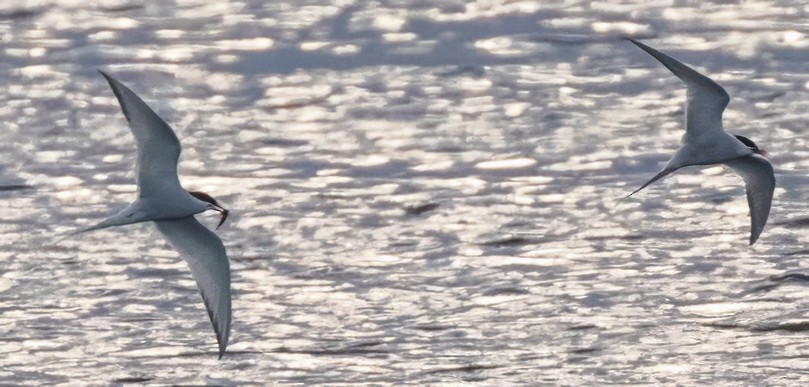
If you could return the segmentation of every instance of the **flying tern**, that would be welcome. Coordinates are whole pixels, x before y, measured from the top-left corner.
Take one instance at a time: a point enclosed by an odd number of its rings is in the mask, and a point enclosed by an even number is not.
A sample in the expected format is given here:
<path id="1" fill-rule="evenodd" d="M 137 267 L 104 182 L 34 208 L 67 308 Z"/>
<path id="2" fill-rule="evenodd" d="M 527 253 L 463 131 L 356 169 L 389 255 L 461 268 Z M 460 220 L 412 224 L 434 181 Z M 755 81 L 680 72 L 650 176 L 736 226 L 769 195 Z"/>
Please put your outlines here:
<path id="1" fill-rule="evenodd" d="M 662 170 L 639 188 L 628 195 L 630 196 L 656 181 L 686 166 L 723 164 L 730 168 L 744 179 L 751 219 L 750 245 L 754 244 L 765 227 L 769 215 L 775 184 L 773 167 L 766 157 L 766 152 L 745 136 L 727 134 L 723 129 L 722 114 L 730 99 L 729 95 L 719 84 L 669 56 L 633 39 L 627 39 L 655 58 L 687 85 L 687 99 L 685 111 L 686 121 L 686 132 L 682 138 L 680 147 Z"/>
<path id="2" fill-rule="evenodd" d="M 226 349 L 231 325 L 231 285 L 229 263 L 222 241 L 211 231 L 196 220 L 194 215 L 209 210 L 214 210 L 221 214 L 217 229 L 224 223 L 229 213 L 213 197 L 201 192 L 188 192 L 180 185 L 177 170 L 181 148 L 178 138 L 168 124 L 157 115 L 146 103 L 127 87 L 106 73 L 99 70 L 108 82 L 119 103 L 137 143 L 137 157 L 136 166 L 138 198 L 121 211 L 94 225 L 76 232 L 76 234 L 110 227 L 152 221 L 164 236 L 181 254 L 189 266 L 200 291 L 217 339 L 220 360 Z"/>

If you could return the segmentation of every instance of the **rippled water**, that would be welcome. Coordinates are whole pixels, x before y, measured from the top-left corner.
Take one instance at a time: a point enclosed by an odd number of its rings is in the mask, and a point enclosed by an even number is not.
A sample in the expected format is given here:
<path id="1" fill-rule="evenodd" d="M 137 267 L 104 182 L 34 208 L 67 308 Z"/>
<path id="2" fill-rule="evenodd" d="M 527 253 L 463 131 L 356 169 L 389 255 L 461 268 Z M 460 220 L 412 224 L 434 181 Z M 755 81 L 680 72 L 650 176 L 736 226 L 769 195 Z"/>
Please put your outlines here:
<path id="1" fill-rule="evenodd" d="M 800 272 L 807 254 L 809 135 L 809 11 L 797 1 L 714 2 L 438 1 L 326 2 L 180 1 L 160 6 L 141 0 L 0 2 L 0 154 L 3 248 L 0 252 L 0 379 L 3 383 L 311 384 L 669 384 L 804 384 L 809 382 L 809 288 L 800 280 L 774 282 L 769 276 Z M 187 188 L 209 192 L 232 210 L 232 218 L 219 232 L 232 260 L 234 305 L 232 340 L 225 358 L 217 360 L 214 336 L 187 266 L 149 224 L 100 231 L 56 243 L 58 236 L 114 213 L 134 197 L 134 143 L 117 103 L 97 69 L 106 69 L 136 91 L 175 128 L 184 146 L 180 179 Z M 724 85 L 733 98 L 724 116 L 727 130 L 750 137 L 770 151 L 778 182 L 769 225 L 756 245 L 748 247 L 749 224 L 742 180 L 720 167 L 686 169 L 624 202 L 619 199 L 651 177 L 679 146 L 685 89 L 664 67 L 620 37 L 632 35 L 700 69 Z M 201 219 L 214 227 L 216 213 Z"/>

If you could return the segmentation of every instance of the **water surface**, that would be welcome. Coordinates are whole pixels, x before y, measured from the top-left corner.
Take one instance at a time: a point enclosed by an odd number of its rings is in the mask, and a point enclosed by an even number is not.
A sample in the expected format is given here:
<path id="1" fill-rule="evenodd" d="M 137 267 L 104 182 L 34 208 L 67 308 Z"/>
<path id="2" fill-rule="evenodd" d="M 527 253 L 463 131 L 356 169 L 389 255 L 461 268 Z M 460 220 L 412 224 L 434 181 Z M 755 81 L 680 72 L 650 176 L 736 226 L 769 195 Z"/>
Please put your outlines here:
<path id="1" fill-rule="evenodd" d="M 800 2 L 768 1 L 727 2 L 425 1 L 332 2 L 178 1 L 158 5 L 140 1 L 53 1 L 0 4 L 0 120 L 4 140 L 0 145 L 0 198 L 4 203 L 0 277 L 0 380 L 9 384 L 71 383 L 416 385 L 801 384 L 809 382 L 806 338 L 809 291 L 802 280 L 771 282 L 769 276 L 802 271 L 806 253 L 809 92 L 807 11 Z M 227 356 L 217 361 L 214 336 L 187 266 L 149 224 L 100 231 L 55 243 L 60 234 L 97 221 L 121 208 L 134 197 L 134 143 L 113 94 L 96 69 L 106 69 L 140 95 L 174 127 L 184 147 L 179 171 L 185 188 L 208 192 L 233 211 L 230 221 L 218 232 L 229 252 L 233 276 L 233 329 Z M 660 64 L 620 37 L 630 35 L 693 65 L 722 84 L 733 98 L 725 114 L 725 129 L 751 138 L 770 152 L 778 183 L 769 224 L 756 245 L 748 247 L 749 217 L 741 179 L 721 167 L 689 168 L 624 201 L 620 199 L 654 175 L 679 145 L 685 96 L 683 85 Z M 214 228 L 216 214 L 199 217 Z"/>

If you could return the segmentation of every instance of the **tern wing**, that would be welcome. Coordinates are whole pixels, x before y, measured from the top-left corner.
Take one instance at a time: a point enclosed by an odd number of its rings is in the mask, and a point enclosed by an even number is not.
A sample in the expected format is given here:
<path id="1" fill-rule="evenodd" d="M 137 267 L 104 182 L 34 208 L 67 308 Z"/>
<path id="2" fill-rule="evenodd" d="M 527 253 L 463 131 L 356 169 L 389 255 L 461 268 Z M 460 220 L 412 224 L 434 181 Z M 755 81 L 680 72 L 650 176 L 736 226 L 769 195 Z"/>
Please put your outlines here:
<path id="1" fill-rule="evenodd" d="M 627 38 L 631 42 L 655 58 L 686 84 L 687 88 L 686 121 L 686 133 L 683 142 L 697 142 L 697 138 L 706 135 L 715 136 L 722 132 L 722 114 L 730 99 L 729 95 L 719 84 L 677 60 L 640 42 Z"/>
<path id="2" fill-rule="evenodd" d="M 181 254 L 190 267 L 193 276 L 198 286 L 217 338 L 219 349 L 219 359 L 224 354 L 228 341 L 231 322 L 231 284 L 229 262 L 222 241 L 211 231 L 201 224 L 192 216 L 182 218 L 154 221 L 158 229 L 166 238 Z"/>
<path id="3" fill-rule="evenodd" d="M 98 70 L 106 78 L 115 95 L 128 122 L 137 143 L 137 180 L 139 196 L 150 196 L 159 192 L 174 191 L 181 188 L 177 173 L 177 168 L 181 147 L 177 136 L 167 123 L 156 114 L 146 103 L 127 87 L 106 73 Z"/>
<path id="4" fill-rule="evenodd" d="M 771 163 L 764 157 L 758 154 L 754 154 L 725 162 L 725 164 L 744 179 L 745 183 L 746 192 L 751 218 L 751 225 L 750 246 L 756 241 L 766 225 L 771 206 L 772 199 L 775 187 L 775 181 L 773 168 Z"/>

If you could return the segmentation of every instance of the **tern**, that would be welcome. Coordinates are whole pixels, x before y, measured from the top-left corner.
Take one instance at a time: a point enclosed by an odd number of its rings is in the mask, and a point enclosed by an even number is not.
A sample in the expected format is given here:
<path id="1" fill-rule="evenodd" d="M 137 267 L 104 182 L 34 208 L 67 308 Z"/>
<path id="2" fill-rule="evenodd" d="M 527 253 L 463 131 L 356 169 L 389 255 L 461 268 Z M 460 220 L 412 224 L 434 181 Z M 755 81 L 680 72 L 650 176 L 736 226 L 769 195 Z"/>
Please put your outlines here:
<path id="1" fill-rule="evenodd" d="M 766 152 L 745 136 L 727 134 L 723 129 L 722 114 L 730 99 L 729 95 L 719 84 L 675 59 L 631 38 L 626 38 L 659 61 L 675 75 L 687 85 L 687 99 L 685 111 L 686 121 L 686 132 L 682 138 L 680 147 L 662 170 L 639 188 L 628 195 L 629 197 L 656 181 L 684 167 L 717 164 L 724 164 L 744 179 L 751 220 L 750 245 L 754 244 L 765 227 L 770 210 L 775 184 L 774 172 L 772 165 L 766 156 Z"/>
<path id="2" fill-rule="evenodd" d="M 185 191 L 180 184 L 177 172 L 181 146 L 173 130 L 146 103 L 127 87 L 103 71 L 99 70 L 108 82 L 119 103 L 137 143 L 137 155 L 136 168 L 138 193 L 137 199 L 119 212 L 92 226 L 79 230 L 75 234 L 116 226 L 152 221 L 172 246 L 180 252 L 189 266 L 200 291 L 217 339 L 220 360 L 227 347 L 231 323 L 231 284 L 229 263 L 223 243 L 215 234 L 196 220 L 194 215 L 209 210 L 214 210 L 221 214 L 217 229 L 225 222 L 229 212 L 218 204 L 216 200 L 206 193 Z"/>

